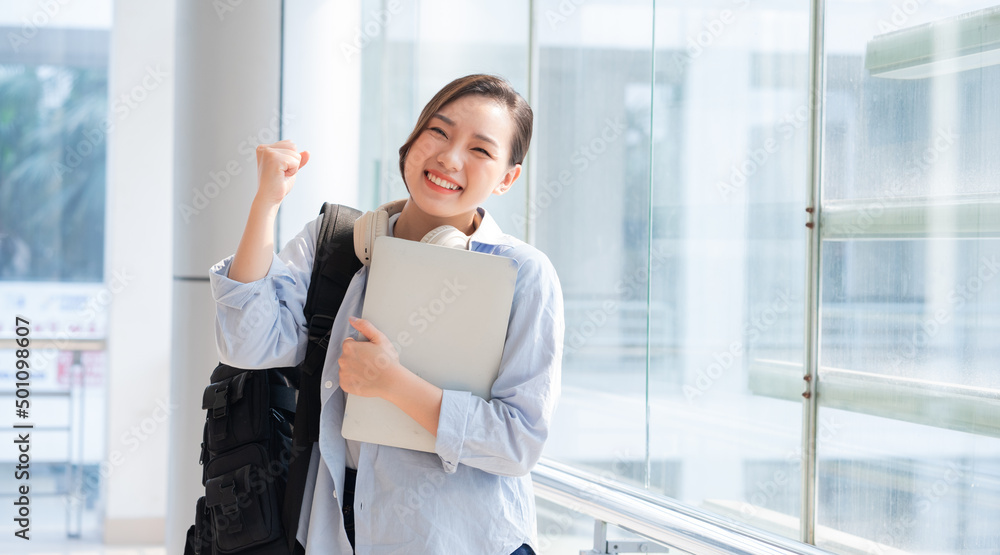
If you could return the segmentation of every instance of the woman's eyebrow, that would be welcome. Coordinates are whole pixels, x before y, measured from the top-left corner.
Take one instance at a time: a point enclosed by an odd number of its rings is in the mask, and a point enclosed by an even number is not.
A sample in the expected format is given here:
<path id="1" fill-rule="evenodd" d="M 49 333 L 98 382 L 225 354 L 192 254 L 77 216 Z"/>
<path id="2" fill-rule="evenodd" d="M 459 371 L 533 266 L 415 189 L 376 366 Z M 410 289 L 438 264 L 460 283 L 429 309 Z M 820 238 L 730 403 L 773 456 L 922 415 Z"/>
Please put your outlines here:
<path id="1" fill-rule="evenodd" d="M 499 148 L 499 144 L 494 140 L 488 136 L 479 133 L 475 133 L 474 136 L 479 139 L 492 145 L 495 147 Z M 437 113 L 432 116 L 432 118 L 437 118 L 447 124 L 451 126 L 455 125 L 453 121 L 447 117 L 439 113 Z"/>
<path id="2" fill-rule="evenodd" d="M 439 113 L 435 113 L 432 117 L 437 118 L 441 120 L 445 123 L 449 125 L 454 125 L 454 122 L 445 116 Z"/>
<path id="3" fill-rule="evenodd" d="M 477 133 L 475 133 L 474 136 L 479 139 L 492 145 L 497 148 L 499 148 L 499 147 L 498 143 L 489 137 L 488 136 Z"/>

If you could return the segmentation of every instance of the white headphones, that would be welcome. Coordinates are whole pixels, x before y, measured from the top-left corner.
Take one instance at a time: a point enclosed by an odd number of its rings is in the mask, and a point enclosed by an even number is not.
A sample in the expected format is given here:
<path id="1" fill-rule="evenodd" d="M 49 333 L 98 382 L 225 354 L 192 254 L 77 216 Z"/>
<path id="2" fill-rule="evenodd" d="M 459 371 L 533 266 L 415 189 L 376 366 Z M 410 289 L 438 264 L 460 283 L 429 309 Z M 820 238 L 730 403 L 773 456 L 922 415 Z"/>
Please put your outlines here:
<path id="1" fill-rule="evenodd" d="M 375 239 L 388 234 L 388 221 L 391 216 L 401 212 L 406 203 L 407 199 L 401 199 L 384 204 L 375 210 L 367 212 L 357 219 L 354 224 L 354 241 L 356 254 L 364 265 L 370 265 Z M 447 225 L 442 225 L 430 231 L 422 238 L 420 242 L 468 250 L 470 238 L 453 226 Z"/>

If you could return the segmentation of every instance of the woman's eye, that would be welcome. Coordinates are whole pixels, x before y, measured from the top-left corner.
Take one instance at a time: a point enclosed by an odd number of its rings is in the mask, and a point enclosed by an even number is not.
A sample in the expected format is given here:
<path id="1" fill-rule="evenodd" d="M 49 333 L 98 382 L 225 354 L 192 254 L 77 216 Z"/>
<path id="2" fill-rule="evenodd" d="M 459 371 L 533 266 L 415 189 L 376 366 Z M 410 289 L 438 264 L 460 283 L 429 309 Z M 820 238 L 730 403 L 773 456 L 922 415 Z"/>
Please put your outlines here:
<path id="1" fill-rule="evenodd" d="M 492 158 L 492 156 L 489 152 L 484 149 L 480 147 L 477 147 L 472 150 L 480 152 L 491 158 Z"/>
<path id="2" fill-rule="evenodd" d="M 443 137 L 447 137 L 447 136 L 441 128 L 435 127 L 431 127 L 433 128 L 429 128 L 429 130 L 438 134 L 442 136 Z"/>

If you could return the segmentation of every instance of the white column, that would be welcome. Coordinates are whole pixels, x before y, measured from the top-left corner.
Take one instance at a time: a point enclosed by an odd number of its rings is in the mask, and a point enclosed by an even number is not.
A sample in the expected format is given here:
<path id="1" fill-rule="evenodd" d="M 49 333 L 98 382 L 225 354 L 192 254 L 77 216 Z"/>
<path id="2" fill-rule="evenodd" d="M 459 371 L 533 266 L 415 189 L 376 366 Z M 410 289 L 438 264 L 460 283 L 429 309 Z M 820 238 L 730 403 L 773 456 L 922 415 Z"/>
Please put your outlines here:
<path id="1" fill-rule="evenodd" d="M 174 286 L 171 394 L 176 406 L 171 424 L 166 552 L 182 553 L 185 530 L 194 522 L 196 498 L 203 494 L 199 458 L 204 416 L 200 398 L 218 358 L 214 344 L 214 302 L 210 294 L 207 272 L 211 265 L 235 251 L 256 187 L 254 149 L 258 143 L 276 141 L 279 115 L 281 8 L 280 0 L 206 2 L 202 0 L 177 0 L 177 11 L 174 188 Z"/>
<path id="2" fill-rule="evenodd" d="M 115 126 L 108 131 L 106 246 L 106 286 L 113 298 L 109 308 L 107 432 L 106 450 L 100 470 L 105 489 L 104 540 L 109 544 L 163 542 L 164 536 L 169 412 L 171 241 L 172 136 L 174 97 L 174 1 L 150 3 L 114 2 L 114 25 L 111 38 L 108 119 Z"/>
<path id="3" fill-rule="evenodd" d="M 362 18 L 360 0 L 330 2 L 323 0 L 296 0 L 285 5 L 285 28 L 293 31 L 284 37 L 284 65 L 282 106 L 282 138 L 292 139 L 299 148 L 310 152 L 310 160 L 296 180 L 295 188 L 284 201 L 279 216 L 279 245 L 284 244 L 302 229 L 305 223 L 316 217 L 323 202 L 328 201 L 359 208 L 358 199 L 361 80 L 360 27 Z"/>

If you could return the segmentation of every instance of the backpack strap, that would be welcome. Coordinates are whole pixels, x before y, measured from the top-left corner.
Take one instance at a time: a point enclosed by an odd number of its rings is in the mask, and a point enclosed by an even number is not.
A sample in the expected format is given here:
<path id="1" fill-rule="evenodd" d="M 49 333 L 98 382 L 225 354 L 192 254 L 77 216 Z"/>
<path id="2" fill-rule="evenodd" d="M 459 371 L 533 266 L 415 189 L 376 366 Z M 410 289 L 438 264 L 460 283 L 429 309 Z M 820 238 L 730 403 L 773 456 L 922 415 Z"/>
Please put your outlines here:
<path id="1" fill-rule="evenodd" d="M 301 507 L 313 444 L 319 438 L 320 394 L 320 382 L 330 337 L 330 330 L 353 276 L 362 265 L 354 251 L 353 228 L 355 220 L 362 215 L 358 210 L 341 205 L 324 203 L 321 212 L 323 219 L 317 241 L 311 279 L 304 311 L 309 330 L 309 338 L 305 358 L 299 366 L 299 388 L 293 432 L 293 449 L 283 507 L 283 524 L 289 543 L 289 551 L 294 551 Z"/>

